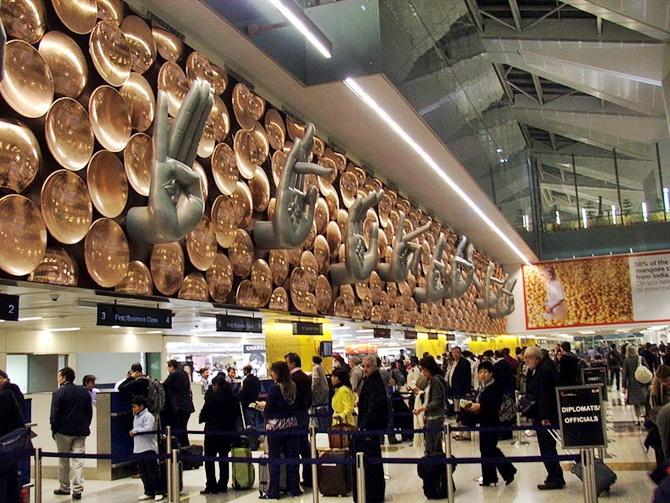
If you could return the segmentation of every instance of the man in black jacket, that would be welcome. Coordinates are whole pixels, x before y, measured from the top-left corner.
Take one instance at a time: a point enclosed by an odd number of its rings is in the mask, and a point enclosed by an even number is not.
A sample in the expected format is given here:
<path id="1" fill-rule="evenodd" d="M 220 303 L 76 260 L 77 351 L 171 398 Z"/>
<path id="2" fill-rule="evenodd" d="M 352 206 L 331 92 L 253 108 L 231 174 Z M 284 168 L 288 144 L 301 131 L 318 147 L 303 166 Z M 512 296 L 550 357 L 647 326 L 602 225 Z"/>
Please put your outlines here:
<path id="1" fill-rule="evenodd" d="M 128 376 L 118 387 L 119 392 L 125 395 L 128 399 L 130 401 L 133 397 L 140 396 L 147 398 L 149 397 L 149 388 L 150 380 L 148 376 L 144 375 L 142 364 L 138 362 L 132 364 Z"/>
<path id="2" fill-rule="evenodd" d="M 358 429 L 363 431 L 386 430 L 389 421 L 390 413 L 386 390 L 377 367 L 377 362 L 375 356 L 369 356 L 364 358 L 362 365 L 364 376 L 358 403 Z M 368 464 L 366 460 L 365 473 L 365 479 L 366 499 L 368 503 L 375 503 L 384 501 L 385 483 L 382 463 Z M 365 456 L 377 459 L 381 457 L 381 435 L 370 435 L 368 436 L 356 436 L 353 443 L 355 452 L 363 452 Z M 354 492 L 354 501 L 356 501 L 356 492 Z"/>
<path id="3" fill-rule="evenodd" d="M 243 409 L 247 427 L 262 428 L 263 418 L 259 411 L 249 408 L 250 404 L 258 401 L 261 389 L 260 379 L 252 373 L 252 366 L 246 365 L 243 369 L 244 377 L 238 397 L 240 403 Z"/>
<path id="4" fill-rule="evenodd" d="M 163 383 L 166 404 L 161 418 L 162 422 L 165 427 L 170 426 L 178 432 L 175 435 L 181 448 L 190 445 L 186 431 L 190 415 L 195 411 L 193 403 L 189 376 L 182 368 L 181 364 L 175 360 L 169 360 L 167 366 L 169 374 Z"/>
<path id="5" fill-rule="evenodd" d="M 301 368 L 301 359 L 299 355 L 295 353 L 289 353 L 285 356 L 285 360 L 290 370 L 292 379 L 296 386 L 296 415 L 299 429 L 309 429 L 309 410 L 311 406 L 312 397 L 311 392 L 311 377 L 306 374 Z M 311 452 L 308 434 L 298 435 L 300 457 L 305 460 L 311 459 Z M 312 480 L 311 465 L 302 465 L 302 485 L 305 487 L 312 487 Z"/>
<path id="6" fill-rule="evenodd" d="M 232 388 L 223 374 L 218 374 L 214 379 L 210 388 L 205 395 L 205 402 L 199 416 L 199 423 L 205 423 L 205 433 L 204 452 L 205 456 L 214 456 L 227 457 L 232 445 L 238 445 L 236 439 L 232 436 L 208 435 L 207 431 L 218 432 L 235 432 L 239 413 L 239 404 L 233 393 Z M 227 492 L 229 476 L 229 462 L 219 462 L 219 478 L 217 483 L 214 462 L 205 461 L 206 487 L 200 494 L 214 494 Z"/>
<path id="7" fill-rule="evenodd" d="M 461 347 L 455 346 L 451 349 L 451 353 L 454 363 L 447 368 L 446 379 L 449 391 L 449 398 L 453 400 L 455 412 L 460 415 L 460 399 L 464 398 L 471 392 L 472 384 L 472 375 L 470 362 L 462 356 Z M 453 436 L 458 440 L 466 440 L 471 438 L 470 432 L 464 432 Z M 459 417 L 459 425 L 462 424 Z"/>
<path id="8" fill-rule="evenodd" d="M 558 413 L 556 397 L 557 376 L 553 366 L 543 360 L 541 350 L 535 346 L 527 348 L 524 354 L 524 360 L 528 368 L 527 395 L 531 405 L 526 414 L 528 418 L 532 419 L 535 425 L 546 427 L 558 427 Z M 562 489 L 565 485 L 562 469 L 559 462 L 555 460 L 547 460 L 543 462 L 548 474 L 544 483 L 538 485 L 538 489 L 547 490 Z M 541 456 L 549 458 L 557 456 L 556 444 L 554 438 L 548 430 L 541 429 L 536 432 Z"/>
<path id="9" fill-rule="evenodd" d="M 92 418 L 92 403 L 90 394 L 85 388 L 74 384 L 75 373 L 73 369 L 66 367 L 58 371 L 58 382 L 59 388 L 52 395 L 50 419 L 51 429 L 59 453 L 85 453 L 85 438 L 90 435 L 90 425 Z M 72 497 L 76 500 L 80 499 L 83 490 L 84 468 L 83 460 L 78 458 L 60 458 L 59 463 L 59 488 L 53 491 L 57 495 L 70 495 L 70 474 L 72 474 Z"/>
<path id="10" fill-rule="evenodd" d="M 563 341 L 558 347 L 557 351 L 558 361 L 558 386 L 575 386 L 581 384 L 581 377 L 580 360 L 571 350 L 571 344 L 567 341 Z"/>
<path id="11" fill-rule="evenodd" d="M 23 426 L 24 422 L 22 411 L 19 407 L 15 395 L 17 390 L 21 397 L 24 397 L 17 386 L 14 390 L 15 385 L 11 384 L 7 375 L 4 371 L 0 370 L 0 437 L 1 437 Z M 12 502 L 19 501 L 19 494 L 20 490 L 18 472 L 18 464 L 15 462 L 10 464 L 1 463 L 7 465 L 3 468 L 0 468 L 0 502 Z"/>

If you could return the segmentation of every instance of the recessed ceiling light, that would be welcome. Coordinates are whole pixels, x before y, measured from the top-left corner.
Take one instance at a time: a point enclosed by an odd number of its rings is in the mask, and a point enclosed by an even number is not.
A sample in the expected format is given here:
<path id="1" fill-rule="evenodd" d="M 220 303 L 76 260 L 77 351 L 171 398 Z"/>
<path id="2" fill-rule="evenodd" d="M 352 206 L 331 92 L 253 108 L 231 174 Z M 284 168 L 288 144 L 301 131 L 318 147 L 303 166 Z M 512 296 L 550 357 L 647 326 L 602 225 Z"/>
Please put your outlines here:
<path id="1" fill-rule="evenodd" d="M 52 328 L 46 330 L 49 332 L 66 332 L 79 331 L 82 329 L 79 327 L 70 327 L 66 328 Z"/>
<path id="2" fill-rule="evenodd" d="M 325 58 L 330 59 L 332 56 L 332 44 L 328 39 L 302 10 L 291 0 L 268 0 L 316 49 Z"/>
<path id="3" fill-rule="evenodd" d="M 414 150 L 435 173 L 471 208 L 488 227 L 492 229 L 505 244 L 526 264 L 530 264 L 529 260 L 521 251 L 510 239 L 465 192 L 415 140 L 368 94 L 361 87 L 352 77 L 345 79 L 344 83 L 370 108 L 404 141 Z"/>
<path id="4" fill-rule="evenodd" d="M 40 320 L 43 318 L 40 316 L 32 316 L 34 317 L 30 317 L 20 318 L 18 320 L 19 322 L 23 322 Z"/>

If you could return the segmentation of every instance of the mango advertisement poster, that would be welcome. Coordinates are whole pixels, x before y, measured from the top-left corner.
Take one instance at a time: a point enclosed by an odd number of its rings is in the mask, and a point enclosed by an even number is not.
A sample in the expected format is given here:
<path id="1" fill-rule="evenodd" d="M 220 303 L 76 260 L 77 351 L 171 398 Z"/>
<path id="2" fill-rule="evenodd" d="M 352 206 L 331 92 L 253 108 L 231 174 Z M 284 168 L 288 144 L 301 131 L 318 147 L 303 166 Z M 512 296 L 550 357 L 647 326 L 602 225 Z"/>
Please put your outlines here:
<path id="1" fill-rule="evenodd" d="M 651 253 L 590 258 L 541 263 L 522 267 L 525 304 L 526 328 L 530 330 L 560 327 L 572 327 L 654 321 L 670 321 L 670 253 Z"/>

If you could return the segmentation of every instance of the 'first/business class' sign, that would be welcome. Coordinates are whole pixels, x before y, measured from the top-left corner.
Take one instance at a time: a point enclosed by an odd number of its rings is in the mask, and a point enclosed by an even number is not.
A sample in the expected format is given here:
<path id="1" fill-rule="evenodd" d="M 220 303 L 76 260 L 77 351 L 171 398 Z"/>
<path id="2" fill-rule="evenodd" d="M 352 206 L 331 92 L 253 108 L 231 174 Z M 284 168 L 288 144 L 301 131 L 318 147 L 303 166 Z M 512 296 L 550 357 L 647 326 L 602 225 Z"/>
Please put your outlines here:
<path id="1" fill-rule="evenodd" d="M 128 327 L 147 328 L 172 329 L 172 311 L 164 309 L 139 307 L 133 306 L 124 306 L 116 304 L 97 304 L 97 326 L 119 326 Z"/>

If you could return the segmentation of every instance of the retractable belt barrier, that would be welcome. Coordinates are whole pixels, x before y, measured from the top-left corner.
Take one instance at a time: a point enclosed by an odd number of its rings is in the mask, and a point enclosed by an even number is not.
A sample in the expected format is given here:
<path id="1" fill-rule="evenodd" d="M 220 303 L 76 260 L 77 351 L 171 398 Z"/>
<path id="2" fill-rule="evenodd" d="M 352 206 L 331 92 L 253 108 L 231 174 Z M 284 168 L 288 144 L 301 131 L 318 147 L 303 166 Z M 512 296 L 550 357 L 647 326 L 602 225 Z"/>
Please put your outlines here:
<path id="1" fill-rule="evenodd" d="M 317 455 L 308 459 L 228 456 L 213 456 L 197 455 L 171 447 L 171 442 L 168 442 L 168 452 L 150 455 L 144 454 L 134 456 L 138 458 L 165 461 L 174 466 L 181 460 L 196 462 L 226 462 L 265 465 L 304 465 L 308 466 L 329 465 L 355 465 L 359 481 L 364 482 L 365 465 L 394 464 L 426 464 L 445 465 L 451 474 L 456 464 L 495 464 L 503 462 L 520 463 L 535 463 L 549 461 L 565 461 L 580 462 L 580 455 L 528 456 L 489 457 L 485 458 L 473 457 L 432 456 L 426 457 L 369 457 L 360 452 L 353 452 L 351 457 L 321 459 Z M 528 430 L 554 430 L 550 427 L 534 425 L 526 427 L 514 426 L 482 427 L 458 427 L 407 429 L 363 430 L 315 429 L 297 429 L 274 431 L 250 429 L 239 431 L 203 431 L 175 430 L 168 428 L 167 439 L 176 434 L 186 434 L 209 436 L 262 436 L 309 435 L 314 439 L 317 433 L 345 435 L 353 437 L 380 437 L 384 435 L 401 433 L 422 434 L 432 432 L 442 432 L 448 435 L 452 432 L 494 432 Z M 18 461 L 34 455 L 35 461 L 35 473 L 36 503 L 41 503 L 42 475 L 42 458 L 87 459 L 112 460 L 112 454 L 102 454 L 43 452 L 40 448 L 0 454 L 0 462 Z M 168 470 L 169 503 L 176 503 L 180 501 L 178 487 L 175 483 L 176 470 Z M 358 494 L 364 497 L 358 501 L 365 502 L 364 489 L 357 487 Z M 318 478 L 314 483 L 314 488 L 318 487 Z M 142 434 L 158 434 L 154 431 Z M 318 495 L 314 495 L 314 500 L 318 502 Z"/>

